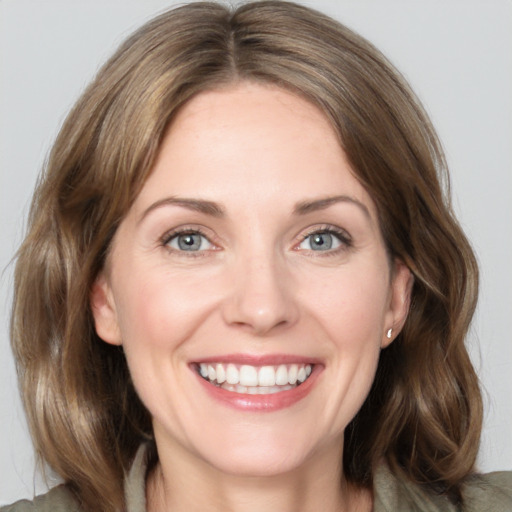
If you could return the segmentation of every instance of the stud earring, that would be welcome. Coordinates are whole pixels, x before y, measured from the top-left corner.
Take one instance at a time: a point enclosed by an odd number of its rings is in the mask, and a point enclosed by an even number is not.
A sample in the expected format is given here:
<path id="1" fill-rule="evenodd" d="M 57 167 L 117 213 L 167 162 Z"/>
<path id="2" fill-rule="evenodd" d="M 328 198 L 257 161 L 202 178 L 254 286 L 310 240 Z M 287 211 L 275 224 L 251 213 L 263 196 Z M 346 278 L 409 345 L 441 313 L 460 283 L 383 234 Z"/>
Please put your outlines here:
<path id="1" fill-rule="evenodd" d="M 389 329 L 388 330 L 386 336 L 389 339 L 391 339 L 392 335 L 392 328 L 391 328 Z"/>

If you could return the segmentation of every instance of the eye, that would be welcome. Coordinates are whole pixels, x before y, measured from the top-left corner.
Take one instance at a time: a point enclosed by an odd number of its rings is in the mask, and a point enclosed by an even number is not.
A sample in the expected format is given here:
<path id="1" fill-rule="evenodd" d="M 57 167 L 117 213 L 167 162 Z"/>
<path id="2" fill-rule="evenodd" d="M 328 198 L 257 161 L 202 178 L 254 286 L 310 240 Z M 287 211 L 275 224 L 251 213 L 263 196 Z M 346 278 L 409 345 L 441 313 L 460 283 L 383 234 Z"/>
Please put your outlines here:
<path id="1" fill-rule="evenodd" d="M 350 246 L 350 239 L 347 234 L 330 229 L 323 229 L 312 232 L 306 235 L 303 240 L 298 246 L 298 248 L 310 251 L 321 252 L 334 251 L 343 246 Z"/>
<path id="2" fill-rule="evenodd" d="M 190 231 L 186 232 L 176 233 L 170 235 L 165 242 L 165 245 L 177 251 L 194 252 L 204 251 L 211 249 L 213 245 L 206 236 L 196 231 Z"/>

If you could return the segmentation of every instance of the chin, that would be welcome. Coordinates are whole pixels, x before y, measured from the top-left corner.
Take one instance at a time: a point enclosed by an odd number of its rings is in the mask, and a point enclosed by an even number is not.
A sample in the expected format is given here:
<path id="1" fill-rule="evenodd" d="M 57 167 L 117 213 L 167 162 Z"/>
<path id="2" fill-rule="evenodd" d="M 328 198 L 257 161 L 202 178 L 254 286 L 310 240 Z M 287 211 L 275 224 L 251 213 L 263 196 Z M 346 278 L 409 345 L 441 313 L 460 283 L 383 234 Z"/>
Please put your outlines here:
<path id="1" fill-rule="evenodd" d="M 240 477 L 270 477 L 282 475 L 293 472 L 301 468 L 305 462 L 305 459 L 293 453 L 280 453 L 275 451 L 271 453 L 265 449 L 257 451 L 260 453 L 232 453 L 224 455 L 209 461 L 212 466 L 223 473 Z"/>
<path id="2" fill-rule="evenodd" d="M 293 434 L 288 431 L 279 433 L 257 432 L 251 436 L 249 427 L 244 435 L 226 435 L 224 440 L 201 449 L 203 459 L 207 461 L 211 466 L 226 474 L 239 476 L 260 477 L 265 477 L 281 475 L 299 470 L 322 449 L 313 443 L 310 435 L 298 435 L 297 429 Z"/>

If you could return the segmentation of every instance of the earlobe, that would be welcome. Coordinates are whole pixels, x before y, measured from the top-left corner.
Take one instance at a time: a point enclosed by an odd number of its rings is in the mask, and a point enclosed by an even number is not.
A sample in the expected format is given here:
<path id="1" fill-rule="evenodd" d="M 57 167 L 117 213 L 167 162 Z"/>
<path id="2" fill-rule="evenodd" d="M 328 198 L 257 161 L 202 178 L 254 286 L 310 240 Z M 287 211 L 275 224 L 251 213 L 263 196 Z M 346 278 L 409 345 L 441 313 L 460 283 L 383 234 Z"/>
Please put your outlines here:
<path id="1" fill-rule="evenodd" d="M 389 319 L 382 337 L 382 348 L 386 347 L 393 341 L 403 328 L 408 315 L 411 299 L 412 290 L 414 282 L 414 277 L 409 268 L 401 260 L 395 260 L 393 276 L 392 277 L 390 302 L 389 307 Z"/>
<path id="2" fill-rule="evenodd" d="M 105 275 L 102 273 L 95 280 L 91 289 L 90 298 L 90 303 L 95 325 L 95 330 L 99 337 L 107 343 L 115 345 L 121 345 L 122 341 L 119 327 L 115 305 L 112 294 L 111 288 Z"/>

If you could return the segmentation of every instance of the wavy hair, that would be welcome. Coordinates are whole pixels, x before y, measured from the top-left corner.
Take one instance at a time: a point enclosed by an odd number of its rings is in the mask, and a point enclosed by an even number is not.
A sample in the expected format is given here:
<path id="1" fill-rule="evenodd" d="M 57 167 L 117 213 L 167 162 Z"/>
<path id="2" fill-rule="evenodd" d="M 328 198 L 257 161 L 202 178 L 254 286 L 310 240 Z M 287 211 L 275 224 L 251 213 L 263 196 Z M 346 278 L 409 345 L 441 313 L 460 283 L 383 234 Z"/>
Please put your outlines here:
<path id="1" fill-rule="evenodd" d="M 89 301 L 91 286 L 104 264 L 114 234 L 152 169 L 165 130 L 182 105 L 201 92 L 245 80 L 273 84 L 301 95 L 323 111 L 335 130 L 355 174 L 377 205 L 381 229 L 390 254 L 406 263 L 414 276 L 411 310 L 403 330 L 389 348 L 382 351 L 375 382 L 363 406 L 346 431 L 343 464 L 346 475 L 355 485 L 370 487 L 375 466 L 385 460 L 394 472 L 460 502 L 462 480 L 473 471 L 481 431 L 482 408 L 478 381 L 464 344 L 477 296 L 477 267 L 473 253 L 450 207 L 446 165 L 441 145 L 421 104 L 398 72 L 369 42 L 328 17 L 303 6 L 281 1 L 257 1 L 231 9 L 217 3 L 196 2 L 165 12 L 134 33 L 105 64 L 70 112 L 55 142 L 35 192 L 26 237 L 17 256 L 11 335 L 25 407 L 37 453 L 75 492 L 86 510 L 116 511 L 124 509 L 123 476 L 142 440 L 152 440 L 151 418 L 134 391 L 122 350 L 101 341 L 95 333 Z"/>

